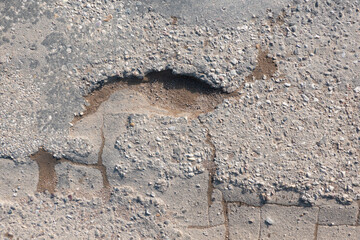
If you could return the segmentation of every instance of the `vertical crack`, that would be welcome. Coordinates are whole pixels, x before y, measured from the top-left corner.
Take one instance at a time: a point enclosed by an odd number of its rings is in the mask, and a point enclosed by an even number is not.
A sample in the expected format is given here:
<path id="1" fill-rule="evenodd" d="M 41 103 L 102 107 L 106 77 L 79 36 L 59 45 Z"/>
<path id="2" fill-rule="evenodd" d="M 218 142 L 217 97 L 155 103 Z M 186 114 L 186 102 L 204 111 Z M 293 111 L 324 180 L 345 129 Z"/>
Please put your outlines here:
<path id="1" fill-rule="evenodd" d="M 98 158 L 97 167 L 101 173 L 103 182 L 103 190 L 105 200 L 109 200 L 108 199 L 110 196 L 110 185 L 106 172 L 106 168 L 103 164 L 103 160 L 102 157 L 105 144 L 104 127 L 104 120 L 103 118 L 103 123 L 101 129 L 101 145 L 98 154 Z"/>
<path id="2" fill-rule="evenodd" d="M 223 212 L 224 218 L 225 234 L 225 240 L 229 240 L 230 239 L 229 222 L 229 209 L 228 204 L 225 200 L 223 196 L 222 198 Z"/>
<path id="3" fill-rule="evenodd" d="M 360 200 L 357 201 L 358 207 L 357 222 L 354 224 L 358 226 L 360 225 Z"/>
<path id="4" fill-rule="evenodd" d="M 210 146 L 211 150 L 211 153 L 210 160 L 206 160 L 204 163 L 204 167 L 208 170 L 209 177 L 208 182 L 208 188 L 207 193 L 208 203 L 208 207 L 210 208 L 212 204 L 212 196 L 214 189 L 214 178 L 216 170 L 216 166 L 215 162 L 216 152 L 215 146 L 212 142 L 211 140 L 211 136 L 209 130 L 207 129 L 206 143 Z"/>
<path id="5" fill-rule="evenodd" d="M 261 222 L 260 223 L 259 227 L 258 240 L 262 239 L 261 238 Z M 262 209 L 260 206 L 260 216 L 259 217 L 260 221 L 262 221 Z"/>
<path id="6" fill-rule="evenodd" d="M 319 216 L 320 208 L 318 208 L 318 213 L 316 222 L 315 227 L 314 236 L 314 240 L 317 240 L 318 239 L 318 235 L 319 221 Z"/>
<path id="7" fill-rule="evenodd" d="M 212 199 L 212 195 L 215 188 L 214 185 L 216 171 L 217 167 L 215 162 L 216 154 L 216 148 L 213 142 L 212 141 L 212 137 L 208 128 L 205 129 L 207 129 L 207 133 L 205 142 L 210 146 L 211 150 L 211 154 L 210 159 L 204 162 L 204 166 L 208 171 L 209 176 L 208 179 L 207 200 L 208 198 L 208 217 L 209 215 L 209 210 L 213 202 Z M 225 240 L 229 240 L 229 223 L 228 210 L 228 206 L 222 194 L 222 199 L 221 201 L 223 209 L 224 222 L 225 230 Z"/>

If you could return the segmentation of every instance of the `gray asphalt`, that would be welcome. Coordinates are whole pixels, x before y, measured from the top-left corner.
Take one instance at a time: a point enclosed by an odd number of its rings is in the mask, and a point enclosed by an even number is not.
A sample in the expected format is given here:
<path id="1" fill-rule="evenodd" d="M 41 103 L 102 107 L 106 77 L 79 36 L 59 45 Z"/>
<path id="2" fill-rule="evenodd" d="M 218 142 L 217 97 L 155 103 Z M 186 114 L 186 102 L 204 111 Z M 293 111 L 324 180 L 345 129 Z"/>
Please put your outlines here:
<path id="1" fill-rule="evenodd" d="M 134 1 L 4 1 L 0 2 L 0 176 L 0 235 L 5 238 L 61 238 L 179 239 L 356 239 L 359 234 L 360 177 L 359 173 L 360 125 L 359 11 L 360 1 L 315 0 L 239 1 L 166 1 L 156 0 Z M 183 79 L 186 84 L 179 86 L 174 79 Z M 69 232 L 63 236 L 61 226 L 65 226 Z M 98 212 L 104 215 L 95 220 Z"/>

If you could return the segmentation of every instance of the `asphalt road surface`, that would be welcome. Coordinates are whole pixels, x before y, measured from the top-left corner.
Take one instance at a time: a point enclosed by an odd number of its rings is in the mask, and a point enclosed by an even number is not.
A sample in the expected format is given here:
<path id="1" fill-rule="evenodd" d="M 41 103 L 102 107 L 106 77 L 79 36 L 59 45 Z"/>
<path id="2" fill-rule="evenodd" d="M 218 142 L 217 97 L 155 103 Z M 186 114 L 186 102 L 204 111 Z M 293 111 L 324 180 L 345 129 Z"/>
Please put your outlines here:
<path id="1" fill-rule="evenodd" d="M 73 0 L 21 1 L 0 0 L 0 239 L 275 239 L 360 239 L 360 206 L 360 48 L 360 2 L 356 0 L 340 0 L 212 1 L 181 1 L 159 0 L 129 1 L 77 1 Z"/>

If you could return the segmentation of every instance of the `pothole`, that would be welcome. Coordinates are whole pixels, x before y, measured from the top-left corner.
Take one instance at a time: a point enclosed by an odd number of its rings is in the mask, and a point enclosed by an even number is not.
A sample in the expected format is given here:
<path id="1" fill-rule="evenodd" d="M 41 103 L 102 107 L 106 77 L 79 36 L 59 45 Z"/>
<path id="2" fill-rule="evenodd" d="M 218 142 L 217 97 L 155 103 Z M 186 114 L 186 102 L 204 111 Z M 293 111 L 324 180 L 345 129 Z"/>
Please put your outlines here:
<path id="1" fill-rule="evenodd" d="M 204 82 L 196 78 L 183 75 L 173 74 L 171 70 L 164 70 L 166 71 L 153 72 L 146 75 L 143 79 L 133 78 L 121 78 L 116 76 L 110 77 L 106 81 L 85 97 L 86 103 L 85 110 L 75 117 L 72 123 L 75 123 L 86 116 L 96 112 L 102 103 L 108 100 L 112 94 L 120 90 L 127 90 L 135 92 L 145 97 L 148 101 L 150 105 L 166 110 L 168 115 L 177 117 L 182 116 L 186 116 L 191 118 L 195 118 L 201 114 L 213 111 L 224 99 L 238 96 L 238 92 L 228 93 L 210 86 Z M 253 72 L 245 78 L 245 82 L 250 82 L 254 80 L 269 79 L 274 75 L 277 70 L 277 65 L 273 59 L 268 56 L 268 50 L 262 50 L 258 45 L 259 53 L 257 59 L 257 64 Z"/>
<path id="2" fill-rule="evenodd" d="M 100 105 L 104 102 L 108 100 L 111 95 L 117 91 L 126 89 L 134 91 L 146 97 L 150 104 L 154 106 L 166 109 L 169 115 L 177 117 L 178 116 L 186 115 L 194 118 L 201 114 L 206 113 L 211 111 L 225 99 L 233 95 L 214 88 L 196 78 L 180 75 L 173 74 L 169 69 L 165 71 L 149 73 L 144 79 L 128 78 L 124 79 L 117 77 L 112 77 L 104 84 L 85 97 L 88 104 L 84 112 L 81 113 L 81 116 L 76 116 L 73 122 L 76 122 L 86 116 L 96 112 Z"/>
<path id="3" fill-rule="evenodd" d="M 171 70 L 148 73 L 143 79 L 111 77 L 91 93 L 84 98 L 88 102 L 83 112 L 74 118 L 73 123 L 74 123 L 98 111 L 101 104 L 107 101 L 114 94 L 111 101 L 120 99 L 121 102 L 115 101 L 117 105 L 126 105 L 126 109 L 121 107 L 119 111 L 131 112 L 131 109 L 138 113 L 152 113 L 150 107 L 154 109 L 158 108 L 166 111 L 153 112 L 173 116 L 186 116 L 191 118 L 195 118 L 202 114 L 213 111 L 224 99 L 235 98 L 240 97 L 239 92 L 227 93 L 219 89 L 214 88 L 196 78 L 182 75 L 173 74 Z M 56 159 L 49 153 L 40 148 L 39 152 L 30 157 L 39 164 L 39 178 L 38 191 L 41 192 L 47 190 L 52 193 L 55 191 L 57 178 L 56 179 L 55 166 L 58 162 L 68 161 L 75 165 L 80 164 L 68 159 Z M 258 64 L 255 69 L 245 80 L 252 81 L 255 79 L 264 79 L 264 76 L 271 78 L 277 70 L 277 66 L 273 59 L 268 56 L 268 51 L 262 51 L 259 46 Z M 214 188 L 213 183 L 214 174 L 217 167 L 214 161 L 215 153 L 215 147 L 211 142 L 211 136 L 208 134 L 206 142 L 213 148 L 212 158 L 205 162 L 204 166 L 209 172 L 208 205 L 212 205 L 211 196 Z M 102 133 L 102 144 L 98 155 L 99 157 L 97 164 L 81 164 L 79 165 L 96 168 L 102 172 L 104 189 L 109 189 L 109 184 L 106 173 L 106 169 L 102 162 L 102 152 L 105 140 Z M 113 105 L 106 105 L 104 108 L 111 112 L 116 110 Z M 135 102 L 138 101 L 147 103 L 142 105 Z M 120 92 L 125 95 L 119 95 Z"/>

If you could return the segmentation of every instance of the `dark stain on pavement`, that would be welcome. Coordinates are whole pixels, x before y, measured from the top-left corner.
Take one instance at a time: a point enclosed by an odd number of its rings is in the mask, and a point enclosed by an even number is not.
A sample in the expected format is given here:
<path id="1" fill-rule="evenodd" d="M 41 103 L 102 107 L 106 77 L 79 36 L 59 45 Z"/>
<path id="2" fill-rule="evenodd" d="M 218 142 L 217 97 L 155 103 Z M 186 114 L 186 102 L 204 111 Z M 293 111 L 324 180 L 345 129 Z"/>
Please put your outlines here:
<path id="1" fill-rule="evenodd" d="M 37 186 L 37 191 L 39 192 L 43 192 L 46 190 L 50 192 L 50 193 L 54 193 L 56 188 L 57 180 L 55 169 L 55 165 L 57 164 L 57 159 L 53 157 L 53 155 L 47 152 L 42 148 L 40 148 L 38 152 L 30 156 L 31 159 L 37 162 L 39 169 L 39 178 Z"/>
<path id="2" fill-rule="evenodd" d="M 268 55 L 268 50 L 261 50 L 261 47 L 256 47 L 259 49 L 259 53 L 257 59 L 257 64 L 254 70 L 251 74 L 247 76 L 245 80 L 248 82 L 250 82 L 254 80 L 262 80 L 264 76 L 268 79 L 272 77 L 275 73 L 277 70 L 277 65 L 275 61 L 270 57 Z"/>

